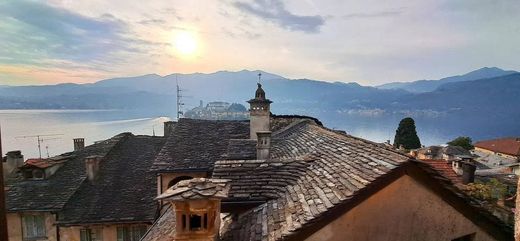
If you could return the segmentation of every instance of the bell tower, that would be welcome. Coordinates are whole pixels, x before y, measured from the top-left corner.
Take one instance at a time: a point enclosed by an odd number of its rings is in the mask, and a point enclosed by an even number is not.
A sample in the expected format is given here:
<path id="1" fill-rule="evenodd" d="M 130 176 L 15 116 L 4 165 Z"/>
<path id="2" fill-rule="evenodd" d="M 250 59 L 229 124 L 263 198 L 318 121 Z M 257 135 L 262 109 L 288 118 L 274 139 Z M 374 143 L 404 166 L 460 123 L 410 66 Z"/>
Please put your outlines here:
<path id="1" fill-rule="evenodd" d="M 257 89 L 255 93 L 255 97 L 247 102 L 250 104 L 250 139 L 257 139 L 257 132 L 266 132 L 270 131 L 270 107 L 271 101 L 265 97 L 265 92 L 262 88 L 262 86 L 260 82 L 261 78 L 261 73 L 259 73 L 259 81 L 257 84 Z"/>

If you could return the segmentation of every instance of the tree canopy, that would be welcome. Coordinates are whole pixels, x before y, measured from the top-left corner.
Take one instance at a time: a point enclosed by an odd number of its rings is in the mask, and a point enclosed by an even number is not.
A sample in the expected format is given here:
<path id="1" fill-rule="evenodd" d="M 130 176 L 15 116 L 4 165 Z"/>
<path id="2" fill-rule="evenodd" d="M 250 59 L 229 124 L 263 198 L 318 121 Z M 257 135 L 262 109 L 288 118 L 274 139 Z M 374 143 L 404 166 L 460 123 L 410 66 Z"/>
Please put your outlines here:
<path id="1" fill-rule="evenodd" d="M 475 148 L 474 147 L 472 144 L 472 139 L 469 137 L 464 136 L 460 136 L 451 141 L 447 143 L 450 146 L 459 146 L 467 150 L 471 150 Z"/>
<path id="2" fill-rule="evenodd" d="M 412 118 L 408 117 L 401 120 L 398 127 L 396 131 L 396 134 L 394 140 L 394 147 L 398 148 L 402 145 L 405 149 L 413 149 L 420 148 L 421 144 L 418 136 L 417 135 L 416 129 L 415 122 Z"/>
<path id="3" fill-rule="evenodd" d="M 245 112 L 247 111 L 246 107 L 241 104 L 236 103 L 232 103 L 228 108 L 228 111 L 235 112 Z"/>

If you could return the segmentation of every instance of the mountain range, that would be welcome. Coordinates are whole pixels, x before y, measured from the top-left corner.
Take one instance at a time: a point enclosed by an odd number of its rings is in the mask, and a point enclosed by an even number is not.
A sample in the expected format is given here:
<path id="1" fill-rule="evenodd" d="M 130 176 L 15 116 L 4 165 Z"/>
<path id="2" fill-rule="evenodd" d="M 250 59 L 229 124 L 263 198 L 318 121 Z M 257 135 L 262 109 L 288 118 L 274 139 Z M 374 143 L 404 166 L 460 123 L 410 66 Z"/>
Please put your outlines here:
<path id="1" fill-rule="evenodd" d="M 510 70 L 508 71 L 495 67 L 485 67 L 480 69 L 472 71 L 463 75 L 459 75 L 450 77 L 443 78 L 438 80 L 421 80 L 410 82 L 393 82 L 381 85 L 376 87 L 383 89 L 401 89 L 409 91 L 418 93 L 427 92 L 433 91 L 442 85 L 448 83 L 467 81 L 490 78 L 513 74 L 518 72 Z"/>
<path id="2" fill-rule="evenodd" d="M 331 126 L 349 130 L 353 126 L 365 126 L 369 129 L 382 123 L 388 123 L 393 127 L 400 118 L 411 115 L 424 128 L 450 136 L 461 135 L 468 135 L 477 139 L 508 135 L 520 135 L 520 93 L 520 72 L 508 71 L 493 67 L 479 69 L 463 75 L 449 77 L 438 80 L 423 80 L 407 83 L 392 83 L 376 87 L 362 86 L 356 83 L 328 82 L 305 79 L 288 79 L 278 75 L 260 71 L 251 71 L 245 70 L 236 72 L 222 71 L 214 73 L 175 74 L 164 76 L 153 74 L 141 76 L 109 79 L 90 84 L 66 84 L 35 86 L 0 86 L 0 109 L 121 109 L 141 112 L 147 115 L 158 115 L 175 116 L 176 85 L 180 85 L 184 110 L 197 106 L 200 100 L 209 101 L 225 101 L 245 104 L 253 95 L 258 79 L 257 74 L 262 73 L 262 83 L 268 97 L 275 102 L 272 107 L 272 113 L 309 115 L 317 117 Z"/>

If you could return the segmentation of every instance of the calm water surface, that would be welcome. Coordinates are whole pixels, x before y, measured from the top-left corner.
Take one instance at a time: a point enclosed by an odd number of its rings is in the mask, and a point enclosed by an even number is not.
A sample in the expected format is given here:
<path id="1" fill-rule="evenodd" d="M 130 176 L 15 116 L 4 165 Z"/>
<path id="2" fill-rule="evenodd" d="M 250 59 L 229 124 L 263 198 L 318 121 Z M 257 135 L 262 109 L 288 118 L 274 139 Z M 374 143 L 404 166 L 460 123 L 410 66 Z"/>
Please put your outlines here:
<path id="1" fill-rule="evenodd" d="M 156 135 L 163 135 L 163 122 L 171 118 L 129 111 L 113 110 L 0 110 L 0 121 L 2 128 L 2 138 L 4 155 L 7 151 L 16 150 L 21 150 L 26 158 L 33 158 L 39 156 L 36 137 L 24 137 L 38 135 L 54 135 L 52 136 L 43 136 L 43 141 L 41 147 L 43 157 L 56 155 L 73 150 L 73 138 L 85 138 L 86 146 L 97 141 L 106 139 L 123 132 L 131 132 L 135 134 L 152 135 L 154 129 Z M 402 116 L 386 116 L 382 117 L 347 115 L 322 116 L 318 113 L 318 117 L 327 127 L 345 130 L 350 134 L 378 142 L 383 142 L 387 140 L 392 140 L 397 126 Z M 440 133 L 437 126 L 428 124 L 436 121 L 425 121 L 418 119 L 417 124 L 417 130 L 423 144 L 429 145 L 443 143 L 451 137 L 446 134 Z"/>
<path id="2" fill-rule="evenodd" d="M 41 147 L 43 157 L 52 156 L 73 150 L 73 138 L 85 138 L 86 145 L 92 144 L 97 141 L 106 139 L 123 132 L 131 132 L 135 134 L 141 134 L 152 135 L 154 128 L 156 135 L 163 135 L 163 127 L 162 123 L 170 119 L 166 117 L 150 116 L 143 116 L 142 114 L 126 111 L 106 110 L 0 110 L 0 121 L 2 128 L 2 134 L 3 152 L 14 150 L 21 150 L 25 158 L 39 157 L 38 145 L 36 137 L 26 137 L 24 136 L 45 135 L 53 135 L 51 136 L 42 136 L 43 141 Z"/>

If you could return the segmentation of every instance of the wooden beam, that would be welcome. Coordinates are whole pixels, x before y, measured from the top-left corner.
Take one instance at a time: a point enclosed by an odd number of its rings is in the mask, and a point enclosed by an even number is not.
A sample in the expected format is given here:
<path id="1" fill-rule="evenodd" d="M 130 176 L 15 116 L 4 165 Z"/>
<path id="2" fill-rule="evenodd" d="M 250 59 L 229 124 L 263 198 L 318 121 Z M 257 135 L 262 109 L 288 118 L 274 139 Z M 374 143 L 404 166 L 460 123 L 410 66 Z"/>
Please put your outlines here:
<path id="1" fill-rule="evenodd" d="M 8 241 L 7 224 L 6 210 L 5 201 L 5 189 L 4 185 L 3 168 L 3 158 L 2 160 L 3 154 L 2 150 L 1 129 L 1 125 L 0 128 L 0 241 Z"/>

